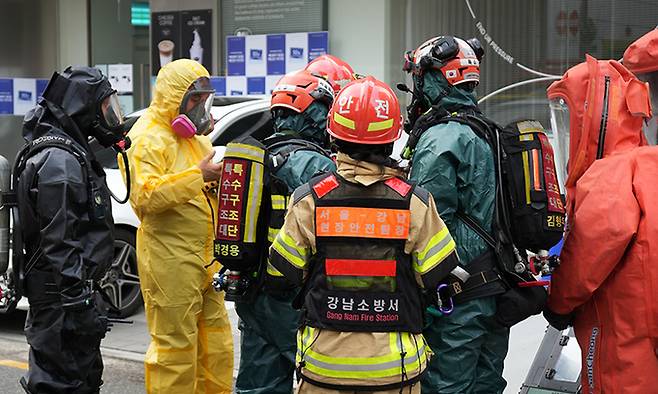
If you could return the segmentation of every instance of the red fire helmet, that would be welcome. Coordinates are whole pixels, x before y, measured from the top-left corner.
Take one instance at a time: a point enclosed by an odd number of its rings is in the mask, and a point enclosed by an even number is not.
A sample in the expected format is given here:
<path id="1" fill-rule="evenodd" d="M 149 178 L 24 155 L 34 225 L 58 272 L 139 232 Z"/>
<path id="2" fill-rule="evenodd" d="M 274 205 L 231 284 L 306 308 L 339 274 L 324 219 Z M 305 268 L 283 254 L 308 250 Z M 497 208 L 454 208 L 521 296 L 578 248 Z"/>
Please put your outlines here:
<path id="1" fill-rule="evenodd" d="M 348 63 L 337 57 L 328 54 L 319 56 L 306 65 L 305 70 L 326 77 L 332 84 L 335 94 L 338 94 L 341 89 L 350 82 L 356 79 L 354 71 Z"/>
<path id="2" fill-rule="evenodd" d="M 336 139 L 362 144 L 384 144 L 393 142 L 400 138 L 402 130 L 402 119 L 398 100 L 392 89 L 386 84 L 369 75 L 368 77 L 350 82 L 341 90 L 333 104 L 328 115 L 328 133 Z"/>
<path id="3" fill-rule="evenodd" d="M 278 82 L 272 92 L 270 110 L 279 107 L 287 108 L 299 113 L 304 111 L 316 100 L 323 102 L 330 108 L 334 98 L 333 89 L 328 81 L 320 77 L 312 75 L 309 71 L 301 70 L 284 75 Z"/>

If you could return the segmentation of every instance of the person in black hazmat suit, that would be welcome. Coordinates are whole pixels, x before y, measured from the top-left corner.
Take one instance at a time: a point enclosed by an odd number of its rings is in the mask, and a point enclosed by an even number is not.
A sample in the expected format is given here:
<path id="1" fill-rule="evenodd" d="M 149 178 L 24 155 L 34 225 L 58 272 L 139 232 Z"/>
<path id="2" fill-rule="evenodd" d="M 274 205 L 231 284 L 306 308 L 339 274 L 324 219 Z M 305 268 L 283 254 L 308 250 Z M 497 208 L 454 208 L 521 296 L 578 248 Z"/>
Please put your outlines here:
<path id="1" fill-rule="evenodd" d="M 24 251 L 24 290 L 30 304 L 25 330 L 29 347 L 29 371 L 19 382 L 28 393 L 98 393 L 102 382 L 103 364 L 100 351 L 100 343 L 107 330 L 106 308 L 92 283 L 102 279 L 112 262 L 114 242 L 110 195 L 105 182 L 105 173 L 89 148 L 88 139 L 93 136 L 104 147 L 113 146 L 123 139 L 123 119 L 115 91 L 98 69 L 86 67 L 68 67 L 62 74 L 54 73 L 38 105 L 25 117 L 24 134 L 27 144 L 17 159 L 16 172 L 18 182 L 16 188 Z"/>

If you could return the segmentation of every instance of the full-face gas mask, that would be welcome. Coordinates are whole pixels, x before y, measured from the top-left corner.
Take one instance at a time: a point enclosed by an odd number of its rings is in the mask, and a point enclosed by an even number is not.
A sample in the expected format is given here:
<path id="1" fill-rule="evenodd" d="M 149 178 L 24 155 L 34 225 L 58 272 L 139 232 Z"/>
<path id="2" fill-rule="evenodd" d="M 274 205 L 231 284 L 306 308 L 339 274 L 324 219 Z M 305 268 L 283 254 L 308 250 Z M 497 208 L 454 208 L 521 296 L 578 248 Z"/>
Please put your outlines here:
<path id="1" fill-rule="evenodd" d="M 551 114 L 551 127 L 553 134 L 556 138 L 557 142 L 556 157 L 556 165 L 558 173 L 558 178 L 562 185 L 565 183 L 567 178 L 567 168 L 569 152 L 570 126 L 570 115 L 569 108 L 564 98 L 559 97 L 548 100 Z"/>
<path id="2" fill-rule="evenodd" d="M 116 91 L 109 91 L 107 96 L 102 99 L 98 105 L 96 121 L 92 125 L 92 129 L 91 134 L 97 139 L 99 143 L 105 147 L 109 147 L 114 146 L 119 143 L 125 138 L 124 117 Z"/>
<path id="3" fill-rule="evenodd" d="M 106 77 L 97 69 L 89 67 L 69 67 L 61 74 L 55 72 L 51 78 L 43 94 L 44 106 L 48 108 L 71 136 L 84 143 L 86 138 L 93 137 L 104 147 L 117 147 L 124 144 L 125 132 L 122 113 L 116 93 Z"/>
<path id="4" fill-rule="evenodd" d="M 209 133 L 213 128 L 213 121 L 211 112 L 215 91 L 212 87 L 209 78 L 205 77 L 201 77 L 191 84 L 181 101 L 179 109 L 179 115 L 175 117 L 171 124 L 172 128 L 176 134 L 184 138 L 190 138 L 196 135 L 204 135 Z"/>

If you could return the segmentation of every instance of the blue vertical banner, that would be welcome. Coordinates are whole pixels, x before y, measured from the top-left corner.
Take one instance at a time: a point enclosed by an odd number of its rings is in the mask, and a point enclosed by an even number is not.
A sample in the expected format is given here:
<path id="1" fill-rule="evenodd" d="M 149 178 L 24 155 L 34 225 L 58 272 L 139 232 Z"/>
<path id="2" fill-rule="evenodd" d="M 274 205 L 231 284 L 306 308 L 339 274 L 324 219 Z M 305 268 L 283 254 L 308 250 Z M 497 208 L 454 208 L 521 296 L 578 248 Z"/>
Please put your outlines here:
<path id="1" fill-rule="evenodd" d="M 0 114 L 13 114 L 13 80 L 8 78 L 0 79 Z"/>
<path id="2" fill-rule="evenodd" d="M 265 95 L 265 77 L 247 77 L 247 95 Z"/>
<path id="3" fill-rule="evenodd" d="M 267 75 L 284 75 L 286 70 L 285 63 L 286 36 L 283 34 L 267 35 Z"/>
<path id="4" fill-rule="evenodd" d="M 211 77 L 210 80 L 212 86 L 215 91 L 215 95 L 218 96 L 225 96 L 226 94 L 226 78 L 224 77 Z"/>
<path id="5" fill-rule="evenodd" d="M 44 92 L 49 81 L 48 79 L 37 79 L 36 82 L 36 89 L 37 101 L 41 98 Z"/>
<path id="6" fill-rule="evenodd" d="M 227 74 L 230 76 L 238 76 L 245 75 L 246 62 L 245 49 L 245 37 L 241 36 L 229 36 L 227 39 L 227 53 L 226 57 L 227 67 Z"/>
<path id="7" fill-rule="evenodd" d="M 287 73 L 303 69 L 309 61 L 328 53 L 329 47 L 328 42 L 329 38 L 327 30 L 318 32 L 299 32 L 295 33 L 241 36 L 226 36 L 226 78 L 224 87 L 226 95 L 265 95 L 270 94 L 277 81 Z M 217 95 L 222 91 L 216 87 Z"/>
<path id="8" fill-rule="evenodd" d="M 328 53 L 328 32 L 318 32 L 308 33 L 308 50 L 307 50 L 309 62 L 319 56 L 324 55 Z"/>

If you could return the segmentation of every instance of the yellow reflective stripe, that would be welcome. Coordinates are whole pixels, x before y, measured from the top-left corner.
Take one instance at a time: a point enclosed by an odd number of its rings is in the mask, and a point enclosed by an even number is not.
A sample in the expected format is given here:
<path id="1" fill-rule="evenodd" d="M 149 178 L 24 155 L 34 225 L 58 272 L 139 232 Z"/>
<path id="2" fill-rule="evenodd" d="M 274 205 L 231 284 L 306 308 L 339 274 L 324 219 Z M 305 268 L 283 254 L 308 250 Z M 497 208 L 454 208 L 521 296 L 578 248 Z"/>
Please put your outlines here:
<path id="1" fill-rule="evenodd" d="M 422 340 L 417 350 L 411 343 L 410 333 L 390 333 L 389 339 L 394 342 L 399 342 L 390 355 L 368 358 L 328 357 L 309 350 L 303 351 L 305 368 L 310 371 L 322 376 L 340 378 L 382 378 L 396 376 L 402 374 L 402 366 L 401 353 L 405 350 L 413 351 L 412 355 L 408 353 L 404 358 L 404 366 L 407 371 L 418 369 L 422 363 L 426 363 L 428 348 Z M 387 359 L 382 361 L 382 357 Z"/>
<path id="2" fill-rule="evenodd" d="M 355 123 L 354 121 L 343 116 L 336 112 L 334 114 L 334 121 L 339 124 L 345 127 L 349 128 L 353 130 L 355 129 Z"/>
<path id="3" fill-rule="evenodd" d="M 529 163 L 529 159 L 528 152 L 523 150 L 522 155 L 524 171 L 525 190 L 526 198 L 526 203 L 529 204 L 531 203 L 530 194 L 530 178 Z"/>
<path id="4" fill-rule="evenodd" d="M 260 163 L 264 163 L 264 158 L 265 152 L 263 149 L 253 146 L 245 144 L 237 143 L 231 143 L 227 145 L 224 157 L 235 157 L 255 161 Z"/>
<path id="5" fill-rule="evenodd" d="M 418 261 L 414 268 L 418 273 L 423 274 L 429 271 L 444 260 L 450 253 L 454 252 L 456 245 L 454 240 L 451 237 L 446 244 L 439 250 L 434 254 L 428 257 L 422 261 Z"/>
<path id="6" fill-rule="evenodd" d="M 271 197 L 271 201 L 272 209 L 277 210 L 282 210 L 286 209 L 286 204 L 287 200 L 286 196 L 280 195 L 272 195 Z"/>
<path id="7" fill-rule="evenodd" d="M 534 140 L 534 136 L 531 134 L 522 134 L 519 136 L 519 140 L 522 141 L 530 141 Z"/>
<path id="8" fill-rule="evenodd" d="M 317 360 L 325 362 L 334 362 L 340 364 L 362 365 L 379 364 L 397 360 L 400 360 L 400 350 L 397 332 L 389 332 L 389 348 L 391 353 L 382 356 L 366 357 L 332 357 L 313 352 L 312 350 L 304 350 L 314 342 L 315 338 L 311 339 L 313 336 L 313 328 L 306 326 L 304 333 L 300 334 L 301 344 L 301 351 L 314 354 Z M 409 339 L 409 347 L 411 343 Z"/>
<path id="9" fill-rule="evenodd" d="M 414 263 L 414 270 L 422 274 L 427 272 L 433 268 L 450 254 L 457 247 L 446 226 L 430 239 L 428 243 L 423 250 L 416 255 L 413 256 Z"/>
<path id="10" fill-rule="evenodd" d="M 424 260 L 431 249 L 439 243 L 445 238 L 450 236 L 447 226 L 445 226 L 430 239 L 425 247 L 422 251 L 418 252 L 418 260 Z"/>
<path id="11" fill-rule="evenodd" d="M 273 248 L 283 257 L 289 262 L 298 268 L 304 269 L 306 265 L 306 249 L 296 247 L 294 241 L 281 231 L 280 230 L 272 245 Z"/>
<path id="12" fill-rule="evenodd" d="M 393 126 L 393 120 L 392 118 L 385 121 L 375 122 L 371 122 L 368 126 L 367 132 L 368 131 L 378 131 L 390 128 Z"/>
<path id="13" fill-rule="evenodd" d="M 266 270 L 268 275 L 278 277 L 283 277 L 283 273 L 282 275 L 268 260 Z"/>
<path id="14" fill-rule="evenodd" d="M 268 242 L 273 243 L 280 229 L 269 227 L 268 228 Z"/>
<path id="15" fill-rule="evenodd" d="M 252 243 L 256 242 L 257 224 L 261 204 L 263 184 L 263 174 L 264 168 L 262 164 L 256 163 L 252 163 L 251 170 L 250 185 L 247 200 L 248 202 L 246 207 L 244 241 L 248 243 Z"/>

